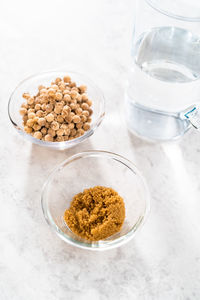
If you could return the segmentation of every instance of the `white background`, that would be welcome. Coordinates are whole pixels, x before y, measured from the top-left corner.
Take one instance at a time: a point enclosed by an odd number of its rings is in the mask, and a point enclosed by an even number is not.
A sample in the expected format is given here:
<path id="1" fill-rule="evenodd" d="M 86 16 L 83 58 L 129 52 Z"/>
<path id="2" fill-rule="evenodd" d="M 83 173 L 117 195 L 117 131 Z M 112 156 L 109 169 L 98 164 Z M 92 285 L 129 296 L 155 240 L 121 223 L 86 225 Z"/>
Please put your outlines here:
<path id="1" fill-rule="evenodd" d="M 130 0 L 68 0 L 48 1 L 2 0 L 0 8 L 0 109 L 1 113 L 0 126 L 0 300 L 47 300 L 86 299 L 103 300 L 107 299 L 156 300 L 200 300 L 200 135 L 192 130 L 177 143 L 151 144 L 143 141 L 129 134 L 126 125 L 123 110 L 124 94 L 127 72 L 130 65 L 130 46 L 133 22 L 134 2 Z M 41 187 L 46 177 L 54 166 L 72 154 L 87 149 L 101 149 L 117 152 L 132 160 L 142 171 L 147 180 L 152 196 L 151 214 L 147 222 L 135 239 L 121 248 L 101 253 L 90 252 L 67 245 L 51 232 L 43 217 L 40 204 Z M 18 82 L 31 74 L 50 69 L 65 68 L 83 72 L 100 86 L 106 97 L 106 117 L 102 125 L 88 141 L 68 151 L 61 152 L 48 150 L 31 144 L 20 137 L 11 125 L 7 115 L 7 106 L 9 95 Z"/>

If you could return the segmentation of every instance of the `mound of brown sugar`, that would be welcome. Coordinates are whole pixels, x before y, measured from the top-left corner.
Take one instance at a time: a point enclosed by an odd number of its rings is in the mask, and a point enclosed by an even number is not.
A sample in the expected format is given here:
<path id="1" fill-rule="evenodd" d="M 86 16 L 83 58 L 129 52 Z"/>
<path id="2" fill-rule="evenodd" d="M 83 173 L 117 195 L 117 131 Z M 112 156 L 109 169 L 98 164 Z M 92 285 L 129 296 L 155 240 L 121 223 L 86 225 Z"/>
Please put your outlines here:
<path id="1" fill-rule="evenodd" d="M 86 189 L 81 193 L 75 195 L 71 203 L 70 208 L 65 211 L 64 215 L 64 219 L 66 223 L 73 233 L 81 237 L 91 241 L 95 241 L 102 240 L 120 231 L 124 221 L 125 217 L 125 207 L 123 199 L 119 196 L 117 192 L 111 188 L 100 186 L 96 186 L 90 189 Z"/>

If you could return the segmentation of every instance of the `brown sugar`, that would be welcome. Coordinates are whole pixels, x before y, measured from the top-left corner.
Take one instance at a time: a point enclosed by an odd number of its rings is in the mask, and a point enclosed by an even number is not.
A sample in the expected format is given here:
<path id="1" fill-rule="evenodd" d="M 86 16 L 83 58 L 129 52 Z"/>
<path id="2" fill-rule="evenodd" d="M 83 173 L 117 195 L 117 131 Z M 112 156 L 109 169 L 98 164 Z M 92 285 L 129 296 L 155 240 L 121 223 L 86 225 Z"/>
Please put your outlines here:
<path id="1" fill-rule="evenodd" d="M 66 210 L 64 214 L 64 219 L 66 223 L 73 233 L 81 237 L 91 241 L 96 241 L 105 239 L 114 234 L 120 231 L 124 221 L 125 217 L 125 207 L 124 203 L 123 198 L 119 196 L 117 192 L 111 188 L 100 186 L 96 186 L 88 189 L 86 189 L 81 193 L 74 196 L 69 209 Z"/>

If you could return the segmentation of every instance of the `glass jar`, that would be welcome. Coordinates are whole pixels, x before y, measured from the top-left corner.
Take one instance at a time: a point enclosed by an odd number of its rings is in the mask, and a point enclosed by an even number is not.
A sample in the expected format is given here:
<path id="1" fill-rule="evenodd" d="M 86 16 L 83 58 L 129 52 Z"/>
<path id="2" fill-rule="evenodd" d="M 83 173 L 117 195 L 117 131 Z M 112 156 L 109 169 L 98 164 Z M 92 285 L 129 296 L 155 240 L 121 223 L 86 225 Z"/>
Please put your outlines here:
<path id="1" fill-rule="evenodd" d="M 135 21 L 132 45 L 132 54 L 133 62 L 129 76 L 129 83 L 126 94 L 126 110 L 129 129 L 138 135 L 148 139 L 159 140 L 168 140 L 175 139 L 183 135 L 191 126 L 190 120 L 194 126 L 193 122 L 194 110 L 196 117 L 197 108 L 197 104 L 200 99 L 200 2 L 196 0 L 170 0 L 166 1 L 160 0 L 136 0 Z M 193 115 L 187 113 L 193 110 Z"/>

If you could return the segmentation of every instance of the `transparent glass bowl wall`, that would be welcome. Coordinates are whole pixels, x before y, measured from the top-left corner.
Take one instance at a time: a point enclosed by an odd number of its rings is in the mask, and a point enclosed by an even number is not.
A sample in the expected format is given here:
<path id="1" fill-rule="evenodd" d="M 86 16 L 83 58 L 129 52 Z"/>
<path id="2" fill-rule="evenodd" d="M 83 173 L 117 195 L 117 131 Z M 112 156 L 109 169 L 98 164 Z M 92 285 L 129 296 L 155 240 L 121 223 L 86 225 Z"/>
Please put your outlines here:
<path id="1" fill-rule="evenodd" d="M 58 149 L 66 149 L 78 144 L 93 134 L 97 127 L 100 125 L 105 113 L 104 97 L 102 93 L 98 87 L 89 79 L 83 75 L 75 72 L 61 71 L 53 71 L 49 72 L 46 72 L 34 75 L 26 79 L 20 83 L 13 92 L 11 96 L 9 101 L 8 108 L 9 117 L 12 123 L 19 133 L 23 135 L 27 139 L 33 143 L 43 146 Z M 88 89 L 87 93 L 89 97 L 93 102 L 92 107 L 93 111 L 91 127 L 84 135 L 80 137 L 73 140 L 62 142 L 48 142 L 37 139 L 28 134 L 24 131 L 22 121 L 22 117 L 19 112 L 21 104 L 26 101 L 22 97 L 23 92 L 28 92 L 32 95 L 36 95 L 38 91 L 38 85 L 50 86 L 51 82 L 58 77 L 63 78 L 66 74 L 70 75 L 73 81 L 74 81 L 79 85 L 86 85 Z"/>
<path id="2" fill-rule="evenodd" d="M 138 170 L 131 162 L 116 154 L 102 151 L 90 151 L 77 154 L 64 161 L 53 171 L 47 180 L 43 188 L 42 197 L 42 207 L 44 215 L 48 223 L 51 227 L 58 235 L 63 240 L 78 247 L 94 250 L 100 250 L 109 249 L 123 244 L 131 239 L 143 224 L 149 211 L 149 194 L 147 186 L 144 179 Z M 81 192 L 87 188 L 93 187 L 99 185 L 114 188 L 123 198 L 125 203 L 126 215 L 124 224 L 120 232 L 103 241 L 95 242 L 90 242 L 79 237 L 72 233 L 63 220 L 64 211 L 68 208 L 74 195 Z"/>

